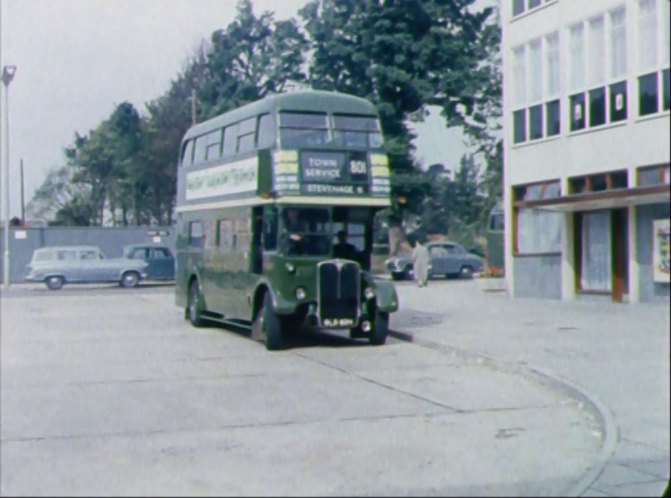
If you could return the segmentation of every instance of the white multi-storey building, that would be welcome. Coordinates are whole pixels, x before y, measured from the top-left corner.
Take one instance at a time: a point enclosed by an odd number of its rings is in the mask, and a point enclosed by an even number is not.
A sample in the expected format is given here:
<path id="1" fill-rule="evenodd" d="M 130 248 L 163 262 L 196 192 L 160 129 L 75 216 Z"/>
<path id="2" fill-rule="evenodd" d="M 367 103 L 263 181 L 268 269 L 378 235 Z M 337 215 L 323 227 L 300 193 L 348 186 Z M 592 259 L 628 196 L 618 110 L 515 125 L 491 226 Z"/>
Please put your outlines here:
<path id="1" fill-rule="evenodd" d="M 570 299 L 607 299 L 620 302 L 669 301 L 669 249 L 670 77 L 669 0 L 503 0 L 501 5 L 504 103 L 504 203 L 506 227 L 506 280 L 512 295 Z"/>

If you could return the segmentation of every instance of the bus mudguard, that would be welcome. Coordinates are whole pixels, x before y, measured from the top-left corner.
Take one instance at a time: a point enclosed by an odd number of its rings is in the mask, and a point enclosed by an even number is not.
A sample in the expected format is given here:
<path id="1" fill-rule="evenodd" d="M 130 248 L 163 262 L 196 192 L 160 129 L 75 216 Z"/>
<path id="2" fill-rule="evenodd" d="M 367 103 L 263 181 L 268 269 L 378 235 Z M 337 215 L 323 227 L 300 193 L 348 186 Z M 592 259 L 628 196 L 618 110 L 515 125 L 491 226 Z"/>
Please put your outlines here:
<path id="1" fill-rule="evenodd" d="M 376 305 L 378 310 L 385 312 L 394 312 L 398 310 L 399 304 L 399 299 L 395 287 L 392 282 L 381 280 L 374 280 L 376 299 Z"/>

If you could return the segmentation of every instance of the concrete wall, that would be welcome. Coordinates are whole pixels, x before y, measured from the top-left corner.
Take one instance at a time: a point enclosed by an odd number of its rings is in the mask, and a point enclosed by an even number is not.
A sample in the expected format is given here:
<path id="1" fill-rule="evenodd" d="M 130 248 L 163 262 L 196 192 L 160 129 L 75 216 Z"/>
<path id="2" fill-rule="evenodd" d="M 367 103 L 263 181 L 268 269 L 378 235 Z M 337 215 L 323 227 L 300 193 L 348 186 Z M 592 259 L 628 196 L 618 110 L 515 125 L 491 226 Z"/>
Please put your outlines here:
<path id="1" fill-rule="evenodd" d="M 164 243 L 174 251 L 176 235 L 174 227 L 59 227 L 37 228 L 19 228 L 11 227 L 9 235 L 10 259 L 10 283 L 22 282 L 26 272 L 26 266 L 30 261 L 33 251 L 38 248 L 50 246 L 77 245 L 94 245 L 99 246 L 107 257 L 121 257 L 123 246 L 135 243 L 145 243 L 154 241 Z M 0 227 L 0 281 L 4 273 L 4 232 Z M 162 235 L 154 235 L 160 231 Z"/>
<path id="2" fill-rule="evenodd" d="M 667 283 L 658 283 L 653 281 L 652 252 L 653 254 L 653 220 L 658 219 L 668 219 L 670 216 L 670 208 L 669 204 L 653 204 L 655 205 L 638 206 L 636 216 L 637 231 L 636 235 L 637 239 L 640 285 L 640 302 L 669 302 L 670 290 L 670 285 Z"/>
<path id="3" fill-rule="evenodd" d="M 514 270 L 514 297 L 527 297 L 553 299 L 561 299 L 561 255 L 552 255 L 550 256 L 540 256 L 516 257 L 513 268 Z"/>

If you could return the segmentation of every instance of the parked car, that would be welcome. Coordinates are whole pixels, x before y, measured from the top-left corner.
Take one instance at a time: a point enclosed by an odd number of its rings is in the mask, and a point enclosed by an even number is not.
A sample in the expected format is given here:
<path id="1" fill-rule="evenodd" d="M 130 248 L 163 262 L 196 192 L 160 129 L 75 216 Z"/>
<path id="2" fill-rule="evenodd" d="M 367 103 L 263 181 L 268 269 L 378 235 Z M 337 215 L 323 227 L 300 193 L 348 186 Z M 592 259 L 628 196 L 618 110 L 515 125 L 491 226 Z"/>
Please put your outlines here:
<path id="1" fill-rule="evenodd" d="M 148 273 L 147 279 L 152 280 L 174 280 L 175 276 L 175 259 L 173 253 L 169 247 L 165 245 L 152 243 L 134 244 L 123 247 L 123 254 L 126 258 L 142 260 L 148 263 L 147 273 Z"/>
<path id="2" fill-rule="evenodd" d="M 62 246 L 36 249 L 33 253 L 25 280 L 35 282 L 44 282 L 49 289 L 54 290 L 60 289 L 66 283 L 117 282 L 124 287 L 136 287 L 141 280 L 147 276 L 147 262 L 125 258 L 107 258 L 98 246 Z"/>
<path id="3" fill-rule="evenodd" d="M 458 276 L 464 278 L 471 278 L 473 274 L 482 271 L 484 267 L 484 261 L 482 257 L 467 251 L 460 244 L 453 242 L 431 242 L 426 245 L 430 255 L 429 278 L 439 275 Z M 411 256 L 398 256 L 386 260 L 385 265 L 394 280 L 413 279 L 413 264 Z"/>

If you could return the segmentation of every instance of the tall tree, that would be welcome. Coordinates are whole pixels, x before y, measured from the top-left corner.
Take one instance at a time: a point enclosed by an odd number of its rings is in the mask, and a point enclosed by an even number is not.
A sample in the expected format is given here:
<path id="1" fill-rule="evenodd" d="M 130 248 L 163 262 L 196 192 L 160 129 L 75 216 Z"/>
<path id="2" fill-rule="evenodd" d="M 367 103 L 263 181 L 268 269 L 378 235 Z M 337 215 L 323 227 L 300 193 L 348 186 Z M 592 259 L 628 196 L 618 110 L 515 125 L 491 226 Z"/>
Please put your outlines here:
<path id="1" fill-rule="evenodd" d="M 265 11 L 257 17 L 253 11 L 251 0 L 240 0 L 237 5 L 237 15 L 235 20 L 224 29 L 216 30 L 211 37 L 211 48 L 207 54 L 206 71 L 198 91 L 198 98 L 201 105 L 199 117 L 205 119 L 261 98 L 272 92 L 281 92 L 288 80 L 303 81 L 306 77 L 302 70 L 304 53 L 307 47 L 306 41 L 294 20 L 274 22 L 274 14 Z"/>
<path id="2" fill-rule="evenodd" d="M 473 11 L 474 0 L 312 0 L 300 12 L 313 49 L 310 79 L 312 86 L 352 93 L 369 99 L 377 104 L 387 144 L 392 172 L 393 205 L 388 214 L 391 251 L 396 250 L 406 221 L 420 216 L 425 199 L 432 196 L 431 185 L 419 178 L 422 174 L 413 157 L 412 134 L 406 125 L 410 118 L 421 119 L 429 105 L 439 105 L 449 126 L 468 126 L 473 134 L 482 130 L 490 99 L 497 98 L 489 89 L 492 68 L 485 63 L 495 40 L 489 19 L 493 8 Z"/>

